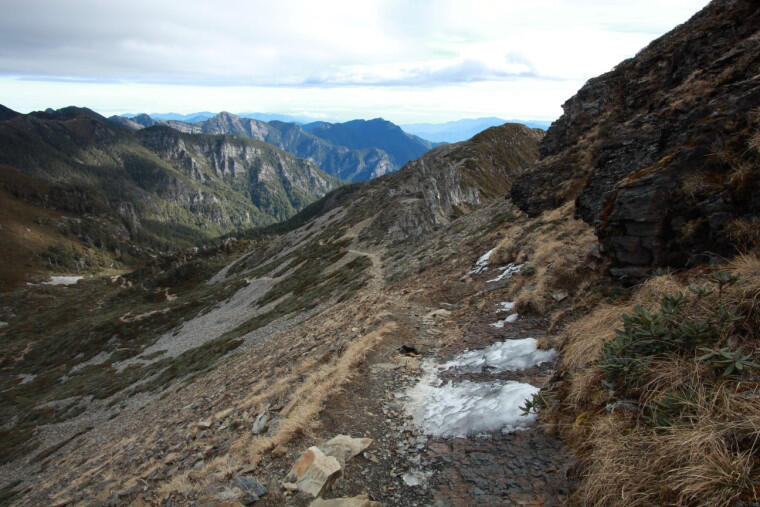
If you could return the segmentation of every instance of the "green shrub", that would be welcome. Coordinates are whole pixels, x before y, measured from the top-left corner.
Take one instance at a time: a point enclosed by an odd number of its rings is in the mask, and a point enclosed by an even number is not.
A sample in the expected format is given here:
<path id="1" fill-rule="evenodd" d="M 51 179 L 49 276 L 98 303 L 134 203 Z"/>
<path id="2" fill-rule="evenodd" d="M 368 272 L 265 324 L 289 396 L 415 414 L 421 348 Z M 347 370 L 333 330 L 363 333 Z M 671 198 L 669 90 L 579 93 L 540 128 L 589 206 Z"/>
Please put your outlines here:
<path id="1" fill-rule="evenodd" d="M 637 387 L 651 362 L 668 354 L 693 355 L 699 346 L 709 353 L 701 357 L 701 361 L 710 361 L 723 370 L 723 375 L 731 375 L 753 365 L 749 360 L 752 355 L 743 355 L 742 351 L 723 348 L 716 351 L 701 346 L 715 344 L 725 335 L 730 334 L 733 324 L 743 319 L 740 308 L 724 304 L 720 298 L 717 305 L 705 305 L 701 312 L 694 312 L 696 302 L 681 292 L 664 295 L 656 312 L 637 306 L 632 314 L 623 314 L 623 329 L 616 330 L 616 338 L 604 343 L 599 365 L 605 376 L 605 380 L 616 389 L 630 392 L 632 387 Z M 702 295 L 709 294 L 702 289 L 691 291 Z M 724 281 L 716 280 L 722 293 Z"/>

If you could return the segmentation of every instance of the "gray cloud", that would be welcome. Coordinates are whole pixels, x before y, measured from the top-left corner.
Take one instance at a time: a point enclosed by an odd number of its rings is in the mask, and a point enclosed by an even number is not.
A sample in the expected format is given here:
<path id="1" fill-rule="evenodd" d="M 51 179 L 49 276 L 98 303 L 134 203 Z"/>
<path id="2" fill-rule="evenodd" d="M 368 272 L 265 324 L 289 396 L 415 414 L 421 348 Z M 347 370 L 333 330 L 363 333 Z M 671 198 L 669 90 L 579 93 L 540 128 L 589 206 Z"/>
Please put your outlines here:
<path id="1" fill-rule="evenodd" d="M 290 86 L 417 86 L 488 81 L 506 81 L 523 78 L 577 78 L 598 70 L 583 67 L 594 63 L 593 53 L 566 55 L 562 51 L 579 51 L 573 46 L 565 50 L 561 42 L 547 40 L 558 27 L 576 27 L 579 31 L 587 30 L 599 3 L 587 0 L 558 2 L 537 1 L 530 8 L 506 2 L 461 1 L 449 0 L 412 2 L 397 0 L 381 2 L 302 1 L 272 2 L 241 0 L 210 2 L 198 0 L 171 1 L 151 0 L 109 1 L 95 0 L 0 0 L 0 75 L 39 80 L 219 85 Z M 630 19 L 630 12 L 647 11 L 633 2 L 615 1 L 598 20 L 602 29 L 626 34 L 655 29 L 645 16 L 634 24 L 612 23 L 610 19 Z M 680 9 L 660 10 L 660 18 L 682 20 L 706 0 L 672 0 Z M 571 70 L 549 71 L 554 61 L 542 61 L 555 52 L 558 62 L 573 56 L 579 61 Z M 520 32 L 536 34 L 532 41 L 511 34 Z M 621 58 L 615 53 L 614 60 L 596 65 L 604 69 Z M 554 51 L 535 51 L 542 45 L 554 44 Z M 552 12 L 542 4 L 560 5 Z M 640 4 L 653 4 L 654 0 L 640 0 Z"/>

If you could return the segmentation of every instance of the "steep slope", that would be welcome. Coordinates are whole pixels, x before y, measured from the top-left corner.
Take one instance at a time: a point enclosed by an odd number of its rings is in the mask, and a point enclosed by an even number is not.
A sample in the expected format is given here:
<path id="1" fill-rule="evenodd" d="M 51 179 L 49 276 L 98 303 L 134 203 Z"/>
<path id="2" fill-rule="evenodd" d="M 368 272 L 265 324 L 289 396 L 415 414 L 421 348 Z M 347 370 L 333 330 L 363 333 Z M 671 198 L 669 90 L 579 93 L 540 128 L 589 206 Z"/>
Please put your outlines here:
<path id="1" fill-rule="evenodd" d="M 693 266 L 715 255 L 726 256 L 736 252 L 735 245 L 751 246 L 758 238 L 756 234 L 760 206 L 760 155 L 757 131 L 760 126 L 760 84 L 757 79 L 760 68 L 760 38 L 758 32 L 760 13 L 755 2 L 745 0 L 735 2 L 715 1 L 682 26 L 653 42 L 633 59 L 622 62 L 612 71 L 589 81 L 581 90 L 564 104 L 564 115 L 552 125 L 541 144 L 542 160 L 535 169 L 515 182 L 511 196 L 520 207 L 533 215 L 575 198 L 579 215 L 595 227 L 604 247 L 614 261 L 613 272 L 621 276 L 641 277 L 656 268 Z"/>
<path id="2" fill-rule="evenodd" d="M 168 127 L 157 127 L 140 131 L 137 136 L 143 145 L 164 159 L 185 169 L 195 181 L 209 185 L 213 178 L 221 179 L 234 191 L 245 196 L 262 212 L 280 221 L 291 216 L 321 195 L 338 186 L 339 181 L 325 174 L 309 161 L 297 158 L 281 150 L 274 149 L 266 143 L 244 139 L 236 136 L 196 135 L 182 134 Z"/>
<path id="3" fill-rule="evenodd" d="M 398 126 L 381 118 L 370 120 L 354 120 L 343 123 L 337 123 L 317 122 L 304 125 L 303 128 L 313 134 L 334 144 L 348 147 L 354 149 L 378 148 L 389 154 L 397 167 L 401 167 L 409 161 L 417 158 L 434 146 L 435 144 L 405 132 Z"/>
<path id="4" fill-rule="evenodd" d="M 114 125 L 92 111 L 68 107 L 59 111 L 19 115 L 0 122 L 0 164 L 5 164 L 7 175 L 21 173 L 25 178 L 13 176 L 8 181 L 26 182 L 10 190 L 14 200 L 26 201 L 29 205 L 66 214 L 89 225 L 78 232 L 78 240 L 91 243 L 94 238 L 114 237 L 114 241 L 97 240 L 110 252 L 102 261 L 107 264 L 122 256 L 124 237 L 131 238 L 135 246 L 164 248 L 188 245 L 241 228 L 271 223 L 288 217 L 339 184 L 337 180 L 323 173 L 314 165 L 261 142 L 227 136 L 183 136 L 165 127 L 145 130 L 135 134 Z M 38 270 L 43 262 L 64 269 L 71 269 L 70 255 L 59 255 L 52 252 L 36 252 Z M 37 229 L 40 224 L 27 223 L 24 227 Z"/>
<path id="5" fill-rule="evenodd" d="M 15 111 L 4 106 L 0 105 L 0 121 L 7 120 L 19 115 L 20 114 Z"/>

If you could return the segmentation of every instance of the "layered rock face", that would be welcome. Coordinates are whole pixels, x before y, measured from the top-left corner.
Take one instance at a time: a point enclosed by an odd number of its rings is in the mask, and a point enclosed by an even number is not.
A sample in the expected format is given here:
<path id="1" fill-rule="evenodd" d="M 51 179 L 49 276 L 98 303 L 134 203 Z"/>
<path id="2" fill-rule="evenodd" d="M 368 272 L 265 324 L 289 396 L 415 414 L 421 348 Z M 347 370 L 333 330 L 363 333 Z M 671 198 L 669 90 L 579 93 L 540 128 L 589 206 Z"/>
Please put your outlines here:
<path id="1" fill-rule="evenodd" d="M 369 205 L 382 208 L 365 233 L 394 242 L 422 240 L 431 231 L 446 225 L 454 218 L 481 205 L 486 201 L 509 191 L 512 181 L 538 159 L 538 142 L 544 134 L 542 130 L 529 128 L 520 124 L 507 124 L 491 128 L 464 142 L 437 147 L 418 159 L 408 163 L 401 171 L 371 181 L 357 206 Z"/>
<path id="2" fill-rule="evenodd" d="M 589 81 L 580 91 L 563 105 L 564 115 L 552 125 L 540 145 L 541 162 L 517 180 L 511 190 L 511 198 L 525 211 L 533 215 L 575 198 L 579 216 L 596 227 L 601 243 L 613 260 L 612 274 L 637 278 L 659 267 L 686 267 L 707 260 L 714 255 L 729 255 L 756 242 L 760 199 L 760 3 L 749 0 L 716 0 L 687 22 L 644 48 L 636 57 L 622 62 L 612 71 Z"/>

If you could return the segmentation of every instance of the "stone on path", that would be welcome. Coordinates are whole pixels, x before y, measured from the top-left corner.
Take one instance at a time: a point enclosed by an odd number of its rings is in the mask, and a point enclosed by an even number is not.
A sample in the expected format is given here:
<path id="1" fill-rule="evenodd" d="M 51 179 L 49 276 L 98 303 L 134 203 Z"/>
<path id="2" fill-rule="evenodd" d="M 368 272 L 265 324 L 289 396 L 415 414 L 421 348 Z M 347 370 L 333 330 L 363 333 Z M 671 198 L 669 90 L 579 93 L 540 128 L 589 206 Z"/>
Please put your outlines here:
<path id="1" fill-rule="evenodd" d="M 373 439 L 365 438 L 355 438 L 342 434 L 336 436 L 320 445 L 320 449 L 328 456 L 334 456 L 344 467 L 346 462 L 362 452 L 371 445 Z"/>
<path id="2" fill-rule="evenodd" d="M 283 482 L 283 487 L 290 490 L 299 490 L 317 497 L 329 488 L 341 470 L 341 466 L 338 460 L 332 456 L 328 456 L 318 447 L 312 446 L 297 460 Z"/>
<path id="3" fill-rule="evenodd" d="M 269 413 L 265 411 L 258 415 L 258 416 L 254 422 L 252 428 L 252 432 L 255 436 L 265 432 L 268 428 L 269 424 Z"/>
<path id="4" fill-rule="evenodd" d="M 311 503 L 309 507 L 382 507 L 381 503 L 369 500 L 368 495 L 358 495 L 360 496 L 332 499 L 318 499 Z"/>
<path id="5" fill-rule="evenodd" d="M 247 505 L 251 504 L 259 500 L 259 498 L 267 493 L 267 488 L 260 483 L 255 478 L 244 476 L 239 476 L 235 478 L 236 485 L 243 491 L 243 502 Z"/>

